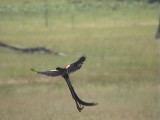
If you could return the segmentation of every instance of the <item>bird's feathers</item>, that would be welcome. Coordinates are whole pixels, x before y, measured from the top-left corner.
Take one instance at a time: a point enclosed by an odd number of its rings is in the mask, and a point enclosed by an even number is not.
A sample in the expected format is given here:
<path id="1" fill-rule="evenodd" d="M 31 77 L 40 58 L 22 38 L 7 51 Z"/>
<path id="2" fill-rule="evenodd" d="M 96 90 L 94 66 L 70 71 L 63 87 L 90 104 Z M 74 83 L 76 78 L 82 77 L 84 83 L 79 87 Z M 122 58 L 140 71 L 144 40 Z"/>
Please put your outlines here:
<path id="1" fill-rule="evenodd" d="M 61 73 L 57 70 L 52 70 L 41 72 L 42 71 L 37 71 L 32 68 L 31 69 L 31 70 L 39 74 L 43 74 L 43 75 L 55 77 L 61 75 Z"/>
<path id="2" fill-rule="evenodd" d="M 90 103 L 82 101 L 77 95 L 71 83 L 68 75 L 67 75 L 63 76 L 63 77 L 67 83 L 67 84 L 69 88 L 73 98 L 81 105 L 90 106 L 94 106 L 98 104 L 96 103 Z"/>
<path id="3" fill-rule="evenodd" d="M 83 106 L 93 106 L 98 104 L 96 103 L 88 103 L 83 101 L 79 98 L 74 90 L 74 89 L 70 81 L 68 74 L 69 74 L 76 71 L 82 67 L 82 65 L 86 59 L 86 58 L 87 57 L 83 56 L 81 57 L 75 62 L 71 64 L 70 64 L 65 68 L 63 68 L 57 67 L 56 70 L 51 70 L 42 72 L 34 70 L 32 67 L 31 70 L 39 74 L 43 74 L 43 75 L 55 77 L 55 76 L 59 76 L 61 75 L 65 80 L 66 81 L 69 88 L 72 96 L 76 103 L 77 108 L 79 112 L 85 107 Z"/>
<path id="4" fill-rule="evenodd" d="M 86 59 L 86 58 L 87 57 L 83 56 L 81 57 L 75 62 L 69 65 L 65 68 L 63 69 L 66 69 L 67 73 L 65 74 L 68 74 L 76 71 L 81 68 L 81 67 L 83 63 Z M 52 70 L 41 72 L 42 71 L 37 71 L 32 68 L 30 69 L 33 71 L 38 73 L 39 74 L 43 74 L 47 76 L 54 76 L 52 77 L 58 76 L 64 74 L 58 69 L 57 69 L 57 68 L 58 68 L 60 67 L 57 67 L 56 69 L 56 70 Z M 61 69 L 63 68 L 60 68 L 60 70 Z"/>
<path id="5" fill-rule="evenodd" d="M 75 62 L 67 66 L 66 68 L 69 74 L 70 73 L 75 72 L 76 71 L 81 68 L 81 67 L 83 63 L 86 59 L 86 58 L 87 57 L 83 56 L 81 57 Z"/>

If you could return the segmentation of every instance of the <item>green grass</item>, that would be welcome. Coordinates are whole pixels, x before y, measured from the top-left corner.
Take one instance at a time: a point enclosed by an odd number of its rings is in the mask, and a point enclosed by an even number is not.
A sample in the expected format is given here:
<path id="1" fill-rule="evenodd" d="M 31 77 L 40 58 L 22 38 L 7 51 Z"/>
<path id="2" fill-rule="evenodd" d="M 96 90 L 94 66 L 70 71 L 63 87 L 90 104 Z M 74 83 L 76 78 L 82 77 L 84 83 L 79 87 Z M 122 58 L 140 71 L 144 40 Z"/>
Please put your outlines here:
<path id="1" fill-rule="evenodd" d="M 80 3 L 68 3 L 65 0 L 49 2 L 49 26 L 45 28 L 44 11 L 44 3 L 39 0 L 22 5 L 23 1 L 16 0 L 12 1 L 3 1 L 0 5 L 0 40 L 12 44 L 26 47 L 37 46 L 43 46 L 69 55 L 65 57 L 37 53 L 31 54 L 26 54 L 9 50 L 4 48 L 0 48 L 0 118 L 3 120 L 45 120 L 61 120 L 66 119 L 89 120 L 87 119 L 100 120 L 106 119 L 113 120 L 153 120 L 158 119 L 158 41 L 154 40 L 154 35 L 157 28 L 158 21 L 156 4 L 150 4 L 143 2 L 116 2 L 96 1 L 92 2 L 88 0 Z M 98 106 L 92 107 L 86 107 L 80 114 L 76 109 L 75 104 L 63 79 L 59 77 L 54 78 L 38 75 L 29 70 L 33 67 L 39 70 L 46 70 L 53 69 L 58 66 L 62 67 L 76 60 L 83 54 L 87 55 L 87 59 L 81 70 L 71 74 L 71 80 L 76 91 L 82 100 L 88 101 L 99 102 Z"/>

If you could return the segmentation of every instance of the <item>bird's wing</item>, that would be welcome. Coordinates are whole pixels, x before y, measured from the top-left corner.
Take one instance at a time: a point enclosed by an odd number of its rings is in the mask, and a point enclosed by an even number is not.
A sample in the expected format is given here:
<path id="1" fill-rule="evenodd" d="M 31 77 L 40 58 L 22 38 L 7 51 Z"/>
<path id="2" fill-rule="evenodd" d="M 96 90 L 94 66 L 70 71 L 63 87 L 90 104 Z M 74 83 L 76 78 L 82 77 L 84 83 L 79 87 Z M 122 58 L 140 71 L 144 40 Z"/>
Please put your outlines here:
<path id="1" fill-rule="evenodd" d="M 75 72 L 76 71 L 81 68 L 81 67 L 83 63 L 86 59 L 86 58 L 87 57 L 83 56 L 81 57 L 75 62 L 67 66 L 66 68 L 69 74 L 70 73 Z"/>
<path id="2" fill-rule="evenodd" d="M 55 77 L 61 75 L 61 73 L 57 70 L 52 70 L 41 72 L 42 71 L 37 71 L 32 68 L 31 69 L 31 70 L 39 74 L 43 74 L 43 75 Z"/>

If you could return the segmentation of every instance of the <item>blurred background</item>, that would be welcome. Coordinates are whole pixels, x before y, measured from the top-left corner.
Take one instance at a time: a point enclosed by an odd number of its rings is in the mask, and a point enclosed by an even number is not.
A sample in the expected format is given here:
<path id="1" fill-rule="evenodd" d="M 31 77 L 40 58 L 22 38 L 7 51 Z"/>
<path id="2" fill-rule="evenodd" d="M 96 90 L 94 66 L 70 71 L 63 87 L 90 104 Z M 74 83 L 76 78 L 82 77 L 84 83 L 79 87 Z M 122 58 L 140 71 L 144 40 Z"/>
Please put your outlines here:
<path id="1" fill-rule="evenodd" d="M 62 54 L 49 54 L 38 52 L 28 53 L 0 46 L 0 120 L 59 120 L 69 120 L 73 119 L 80 120 L 108 120 L 154 120 L 158 119 L 158 42 L 155 38 L 159 23 L 158 10 L 159 5 L 158 0 L 33 0 L 1 0 L 0 7 L 0 42 L 20 48 L 27 48 L 41 46 L 51 50 Z M 81 113 L 78 112 L 65 81 L 60 77 L 53 78 L 33 73 L 29 68 L 33 68 L 42 71 L 54 69 L 58 66 L 63 67 L 75 61 L 82 55 L 87 55 L 87 60 L 81 69 L 69 76 L 76 92 L 82 100 L 90 102 L 98 102 L 99 104 L 93 107 L 85 107 Z"/>

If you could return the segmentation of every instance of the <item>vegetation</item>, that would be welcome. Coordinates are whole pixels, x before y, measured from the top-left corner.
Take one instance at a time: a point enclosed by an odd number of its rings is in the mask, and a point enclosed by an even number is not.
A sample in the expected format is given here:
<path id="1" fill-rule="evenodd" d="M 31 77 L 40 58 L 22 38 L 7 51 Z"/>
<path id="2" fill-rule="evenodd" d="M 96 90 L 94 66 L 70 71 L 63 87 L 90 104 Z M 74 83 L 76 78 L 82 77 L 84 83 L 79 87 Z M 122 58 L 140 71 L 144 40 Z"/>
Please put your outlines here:
<path id="1" fill-rule="evenodd" d="M 0 40 L 12 44 L 29 47 L 36 46 L 43 46 L 61 52 L 69 54 L 65 57 L 35 53 L 33 54 L 24 54 L 20 52 L 11 51 L 0 47 L 0 114 L 1 120 L 30 120 L 34 119 L 41 120 L 50 120 L 55 119 L 60 120 L 64 119 L 89 120 L 87 119 L 98 120 L 106 119 L 115 120 L 150 120 L 158 119 L 158 41 L 153 40 L 157 27 L 158 22 L 157 3 L 149 4 L 144 1 L 134 2 L 130 1 L 114 2 L 116 1 L 94 0 L 78 0 L 74 1 L 68 0 L 56 0 L 52 1 L 48 0 L 48 5 L 45 6 L 45 1 L 36 0 L 32 1 L 12 0 L 1 1 L 0 8 Z M 76 60 L 83 54 L 87 55 L 87 60 L 81 70 L 71 75 L 70 77 L 76 92 L 83 100 L 100 103 L 94 107 L 85 107 L 83 112 L 79 113 L 76 108 L 66 84 L 64 80 L 58 77 L 54 78 L 47 77 L 35 74 L 30 71 L 31 67 L 41 70 L 46 70 L 53 69 L 58 66 L 62 67 Z M 48 9 L 48 27 L 45 26 L 45 7 Z"/>

